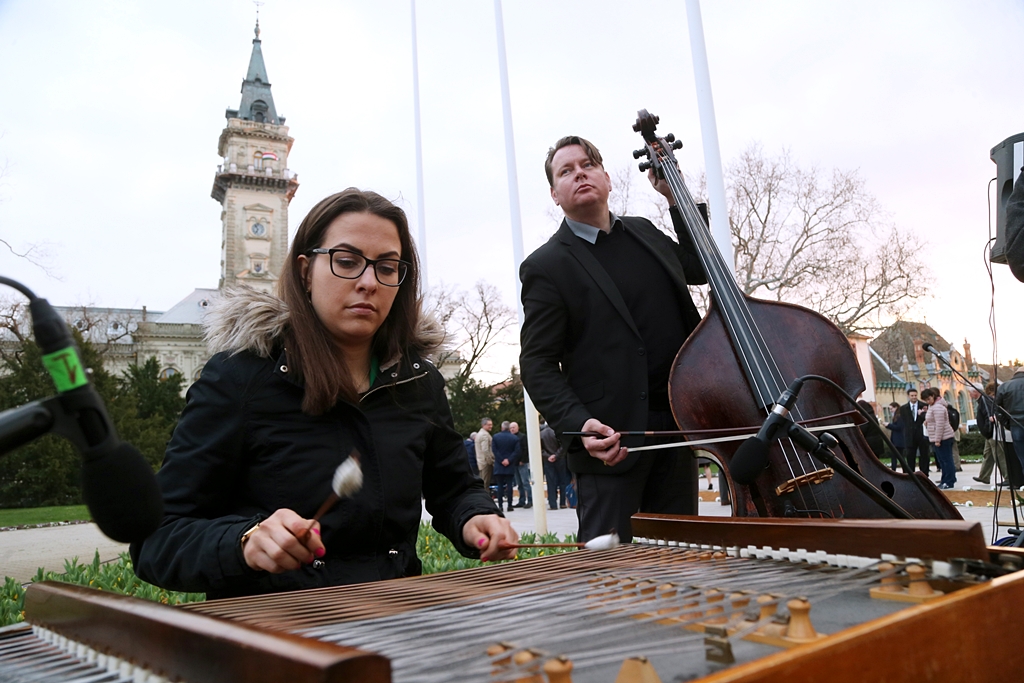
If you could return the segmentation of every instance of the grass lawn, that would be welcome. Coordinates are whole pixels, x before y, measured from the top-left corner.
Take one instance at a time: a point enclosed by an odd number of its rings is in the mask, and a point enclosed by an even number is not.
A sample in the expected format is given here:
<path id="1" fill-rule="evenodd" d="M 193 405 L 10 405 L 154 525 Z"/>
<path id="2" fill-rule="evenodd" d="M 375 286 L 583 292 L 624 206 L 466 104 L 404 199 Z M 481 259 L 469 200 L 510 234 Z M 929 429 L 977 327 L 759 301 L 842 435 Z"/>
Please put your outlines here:
<path id="1" fill-rule="evenodd" d="M 76 505 L 74 506 L 60 506 L 32 508 L 0 509 L 0 527 L 17 526 L 66 521 L 91 520 L 91 515 L 85 505 Z"/>

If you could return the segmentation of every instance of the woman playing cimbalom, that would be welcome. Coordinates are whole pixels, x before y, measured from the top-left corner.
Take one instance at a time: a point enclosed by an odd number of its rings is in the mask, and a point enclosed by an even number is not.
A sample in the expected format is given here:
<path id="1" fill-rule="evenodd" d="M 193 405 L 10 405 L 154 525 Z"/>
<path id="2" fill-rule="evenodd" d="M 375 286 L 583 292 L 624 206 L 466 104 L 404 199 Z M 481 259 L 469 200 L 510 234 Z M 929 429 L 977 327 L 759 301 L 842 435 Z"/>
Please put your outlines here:
<path id="1" fill-rule="evenodd" d="M 170 442 L 159 475 L 166 515 L 159 529 L 143 543 L 131 546 L 137 575 L 164 588 L 205 593 L 212 598 L 372 581 L 420 574 L 415 548 L 423 498 L 437 528 L 463 555 L 490 560 L 511 558 L 514 551 L 501 548 L 518 537 L 467 465 L 462 438 L 454 429 L 441 375 L 425 358 L 441 341 L 443 330 L 420 313 L 417 258 L 404 212 L 376 193 L 351 188 L 317 203 L 299 226 L 279 282 L 279 297 L 245 288 L 224 292 L 206 319 L 211 358 L 188 393 L 187 404 Z M 357 493 L 340 501 L 314 524 L 313 515 L 331 493 L 333 473 L 350 454 L 358 459 L 365 481 Z"/>

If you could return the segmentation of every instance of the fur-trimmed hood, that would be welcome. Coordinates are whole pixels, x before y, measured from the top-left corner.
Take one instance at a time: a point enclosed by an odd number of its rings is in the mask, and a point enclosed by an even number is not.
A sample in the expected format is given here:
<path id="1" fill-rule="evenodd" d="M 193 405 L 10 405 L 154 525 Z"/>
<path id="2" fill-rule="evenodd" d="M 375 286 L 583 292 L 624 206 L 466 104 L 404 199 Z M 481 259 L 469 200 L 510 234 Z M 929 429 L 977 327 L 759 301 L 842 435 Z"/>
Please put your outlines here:
<path id="1" fill-rule="evenodd" d="M 217 296 L 212 299 L 204 320 L 205 335 L 210 355 L 225 351 L 237 352 L 247 350 L 261 357 L 271 357 L 274 347 L 278 344 L 289 322 L 289 311 L 284 301 L 274 295 L 245 286 L 234 286 L 225 289 Z M 445 353 L 445 331 L 435 318 L 420 310 L 412 347 L 423 357 L 433 362 L 438 355 Z M 386 368 L 397 362 L 400 358 L 392 358 L 381 364 Z"/>

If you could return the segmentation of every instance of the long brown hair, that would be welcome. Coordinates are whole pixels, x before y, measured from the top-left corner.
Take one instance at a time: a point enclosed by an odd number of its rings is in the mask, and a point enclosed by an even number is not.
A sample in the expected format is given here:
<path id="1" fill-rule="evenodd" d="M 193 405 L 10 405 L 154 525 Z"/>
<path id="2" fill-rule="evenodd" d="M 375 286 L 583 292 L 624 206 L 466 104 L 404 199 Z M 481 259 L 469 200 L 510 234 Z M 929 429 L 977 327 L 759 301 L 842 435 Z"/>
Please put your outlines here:
<path id="1" fill-rule="evenodd" d="M 289 326 L 285 333 L 285 341 L 290 365 L 304 380 L 305 392 L 302 408 L 307 414 L 318 415 L 328 411 L 340 398 L 355 402 L 359 397 L 355 384 L 340 356 L 336 342 L 318 317 L 307 294 L 298 258 L 321 246 L 327 229 L 336 218 L 346 213 L 371 213 L 396 225 L 401 246 L 401 259 L 411 264 L 389 314 L 374 336 L 372 352 L 382 362 L 395 357 L 413 343 L 419 316 L 419 298 L 418 257 L 412 241 L 406 216 L 403 210 L 375 192 L 349 188 L 324 199 L 314 206 L 300 224 L 292 243 L 279 285 L 279 295 L 289 308 Z"/>

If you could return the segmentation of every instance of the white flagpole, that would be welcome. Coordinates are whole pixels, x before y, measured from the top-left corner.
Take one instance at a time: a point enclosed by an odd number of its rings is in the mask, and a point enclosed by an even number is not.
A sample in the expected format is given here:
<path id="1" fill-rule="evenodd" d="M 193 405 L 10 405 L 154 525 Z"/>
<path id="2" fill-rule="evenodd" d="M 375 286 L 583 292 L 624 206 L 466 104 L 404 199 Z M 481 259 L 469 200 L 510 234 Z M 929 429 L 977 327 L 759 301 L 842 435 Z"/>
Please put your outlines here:
<path id="1" fill-rule="evenodd" d="M 426 292 L 429 288 L 425 210 L 420 111 L 419 88 L 417 30 L 416 11 L 416 0 L 411 0 L 412 53 L 415 143 L 417 184 L 417 222 L 418 226 L 417 243 L 417 249 L 419 257 L 422 288 Z"/>
<path id="2" fill-rule="evenodd" d="M 734 260 L 726 199 L 723 171 L 705 42 L 699 0 L 687 0 L 686 4 L 694 75 L 696 86 L 704 152 L 709 204 L 711 234 L 730 270 L 734 274 Z"/>
<path id="3" fill-rule="evenodd" d="M 513 251 L 515 269 L 516 299 L 520 328 L 523 324 L 524 316 L 521 300 L 521 283 L 518 275 L 520 266 L 524 258 L 524 252 L 512 121 L 501 0 L 493 0 L 496 21 L 498 56 L 504 126 Z M 535 531 L 538 535 L 547 533 L 546 512 L 546 500 L 543 495 L 543 469 L 540 445 L 538 413 L 528 393 L 524 389 L 527 436 L 531 474 Z"/>

